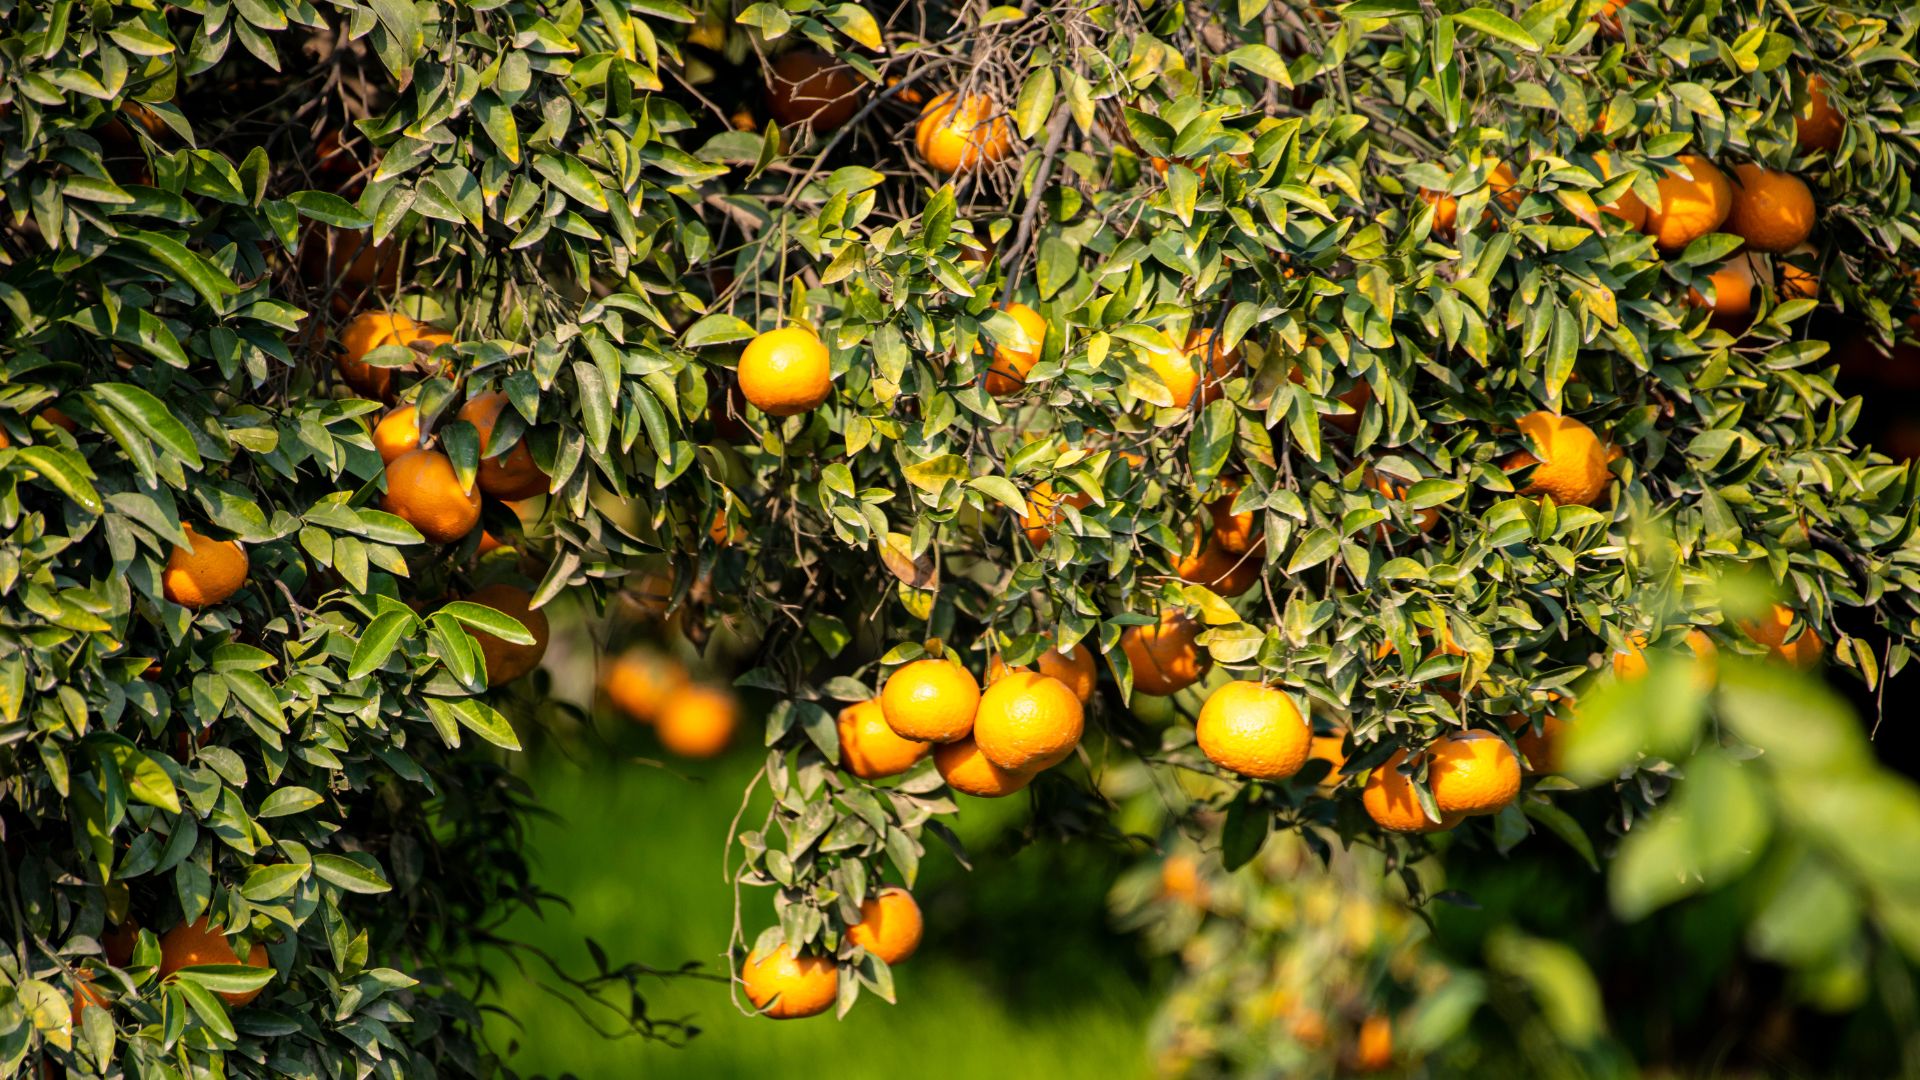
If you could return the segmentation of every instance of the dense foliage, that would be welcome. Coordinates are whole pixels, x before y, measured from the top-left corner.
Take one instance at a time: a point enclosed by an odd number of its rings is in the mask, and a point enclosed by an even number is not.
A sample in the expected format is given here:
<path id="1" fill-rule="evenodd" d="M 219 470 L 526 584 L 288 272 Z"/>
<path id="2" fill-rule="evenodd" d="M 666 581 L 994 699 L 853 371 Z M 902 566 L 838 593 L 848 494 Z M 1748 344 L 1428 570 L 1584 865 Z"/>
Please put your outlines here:
<path id="1" fill-rule="evenodd" d="M 1113 756 L 1219 778 L 1192 813 L 1223 813 L 1227 860 L 1248 859 L 1274 826 L 1380 847 L 1399 869 L 1429 844 L 1363 811 L 1361 772 L 1405 770 L 1423 819 L 1442 823 L 1418 751 L 1455 729 L 1545 735 L 1613 654 L 1668 653 L 1694 628 L 1728 653 L 1812 654 L 1873 685 L 1905 666 L 1914 625 L 1915 472 L 1855 446 L 1817 318 L 1892 342 L 1914 311 L 1912 11 L 1550 0 L 1524 8 L 1364 0 L 1336 9 L 1271 2 L 1023 6 L 682 2 L 90 4 L 9 5 L 0 51 L 0 182 L 5 189 L 0 581 L 0 805 L 12 946 L 0 966 L 0 1061 L 39 1057 L 83 1074 L 455 1072 L 493 1068 L 472 1037 L 475 948 L 530 890 L 513 825 L 526 803 L 498 754 L 556 711 L 522 653 L 546 622 L 489 585 L 519 586 L 535 608 L 569 591 L 622 617 L 665 611 L 690 639 L 751 653 L 741 684 L 778 695 L 765 735 L 773 810 L 740 835 L 738 880 L 779 886 L 774 943 L 844 961 L 837 1002 L 893 988 L 887 965 L 845 933 L 887 873 L 906 883 L 954 800 L 936 763 L 875 784 L 844 769 L 835 714 L 926 653 L 1017 667 L 1078 643 L 1101 659 L 1082 763 L 1029 779 L 1041 828 L 1111 834 L 1096 778 Z M 1140 627 L 1165 627 L 1182 664 L 1277 684 L 1340 748 L 1340 784 L 1238 780 L 1142 694 Z M 1710 161 L 1793 171 L 1819 207 L 1811 248 L 1716 232 L 1726 214 L 1690 230 Z M 1663 796 L 1679 743 L 1663 731 L 1582 758 L 1617 795 L 1604 829 L 1628 834 Z M 1542 775 L 1490 825 L 1506 847 L 1538 824 L 1596 859 L 1615 844 L 1555 803 L 1570 782 Z M 775 328 L 821 342 L 819 391 L 764 372 Z M 163 939 L 183 924 L 228 931 L 232 956 L 169 961 Z M 1743 574 L 1773 582 L 1786 605 L 1771 635 L 1737 628 L 1768 611 Z M 1591 445 L 1561 453 L 1543 413 L 1577 418 Z M 396 448 L 375 431 L 386 401 L 415 410 Z"/>

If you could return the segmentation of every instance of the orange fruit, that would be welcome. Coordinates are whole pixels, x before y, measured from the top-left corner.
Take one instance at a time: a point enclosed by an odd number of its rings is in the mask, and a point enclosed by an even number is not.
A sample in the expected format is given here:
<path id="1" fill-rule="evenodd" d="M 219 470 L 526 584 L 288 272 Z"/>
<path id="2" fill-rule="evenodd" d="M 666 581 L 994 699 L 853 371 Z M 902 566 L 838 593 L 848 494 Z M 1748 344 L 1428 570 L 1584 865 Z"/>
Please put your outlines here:
<path id="1" fill-rule="evenodd" d="M 1224 383 L 1239 374 L 1245 367 L 1238 349 L 1228 350 L 1224 348 L 1224 341 L 1215 339 L 1213 328 L 1204 327 L 1191 331 L 1185 345 L 1185 353 L 1189 357 L 1204 353 L 1206 360 L 1200 396 L 1201 405 L 1207 404 L 1220 399 L 1224 393 Z M 1196 359 L 1194 363 L 1196 372 L 1200 366 Z"/>
<path id="2" fill-rule="evenodd" d="M 931 743 L 903 738 L 888 725 L 881 703 L 876 698 L 855 703 L 841 710 L 836 719 L 842 765 L 849 772 L 864 779 L 878 779 L 903 773 L 919 762 L 931 749 Z"/>
<path id="3" fill-rule="evenodd" d="M 1029 542 L 1036 548 L 1044 547 L 1051 536 L 1056 525 L 1066 518 L 1062 505 L 1083 509 L 1092 504 L 1092 496 L 1075 488 L 1064 497 L 1059 495 L 1051 482 L 1041 481 L 1026 493 L 1028 512 L 1022 517 L 1021 526 Z"/>
<path id="4" fill-rule="evenodd" d="M 1207 504 L 1212 526 L 1212 541 L 1225 552 L 1235 555 L 1245 554 L 1252 548 L 1259 536 L 1256 512 L 1250 510 L 1237 513 L 1232 510 L 1238 491 L 1231 491 Z"/>
<path id="5" fill-rule="evenodd" d="M 392 390 L 395 368 L 371 366 L 363 361 L 365 355 L 377 348 L 390 345 L 413 347 L 417 344 L 428 348 L 453 342 L 451 335 L 420 324 L 404 315 L 382 311 L 369 311 L 355 316 L 341 332 L 337 367 L 343 380 L 360 393 L 379 398 L 386 398 Z"/>
<path id="6" fill-rule="evenodd" d="M 980 695 L 971 734 L 979 751 L 992 763 L 1009 771 L 1039 771 L 1064 760 L 1078 744 L 1085 728 L 1082 702 L 1066 684 L 1057 679 L 1027 671 L 1014 671 L 992 684 Z"/>
<path id="7" fill-rule="evenodd" d="M 481 630 L 468 629 L 484 656 L 490 687 L 497 687 L 520 678 L 538 667 L 547 649 L 550 630 L 548 619 L 542 611 L 531 609 L 531 596 L 527 591 L 510 585 L 494 584 L 477 590 L 466 597 L 467 601 L 494 609 L 519 621 L 536 640 L 530 645 L 513 644 Z"/>
<path id="8" fill-rule="evenodd" d="M 1191 332 L 1185 346 L 1179 349 L 1149 348 L 1144 350 L 1144 358 L 1149 368 L 1169 390 L 1173 408 L 1186 408 L 1193 404 L 1197 395 L 1202 405 L 1221 398 L 1223 383 L 1238 373 L 1243 366 L 1238 350 L 1226 351 L 1214 338 L 1210 327 Z"/>
<path id="9" fill-rule="evenodd" d="M 1610 215 L 1623 222 L 1629 230 L 1638 231 L 1644 230 L 1649 211 L 1644 201 L 1629 188 L 1613 203 L 1600 208 L 1602 213 Z M 1610 180 L 1616 175 L 1608 154 L 1599 151 L 1593 155 L 1603 179 Z M 1625 0 L 1618 0 L 1623 7 Z"/>
<path id="10" fill-rule="evenodd" d="M 1022 303 L 1011 303 L 1004 308 L 1018 324 L 1023 337 L 995 345 L 992 365 L 985 378 L 985 388 L 989 394 L 998 397 L 1014 394 L 1024 385 L 1026 375 L 1038 362 L 1044 343 L 1047 327 L 1045 320 L 1036 310 Z"/>
<path id="11" fill-rule="evenodd" d="M 1344 733 L 1336 733 L 1331 735 L 1313 735 L 1310 742 L 1309 760 L 1323 760 L 1329 763 L 1329 771 L 1319 782 L 1320 786 L 1330 787 L 1339 784 L 1344 778 L 1342 774 L 1347 758 L 1344 748 Z"/>
<path id="12" fill-rule="evenodd" d="M 1845 129 L 1845 120 L 1834 107 L 1826 91 L 1827 83 L 1819 74 L 1809 76 L 1801 83 L 1795 96 L 1793 117 L 1796 133 L 1796 146 L 1803 154 L 1821 151 L 1834 152 L 1840 146 Z"/>
<path id="13" fill-rule="evenodd" d="M 1393 483 L 1386 477 L 1377 473 L 1369 466 L 1363 474 L 1363 482 L 1391 501 L 1404 501 L 1408 491 L 1407 486 Z M 1437 507 L 1429 507 L 1415 512 L 1418 531 L 1423 534 L 1430 533 L 1439 521 L 1440 514 Z M 1390 538 L 1391 532 L 1387 522 L 1381 522 L 1376 529 L 1383 540 Z"/>
<path id="14" fill-rule="evenodd" d="M 1503 464 L 1504 471 L 1513 472 L 1530 465 L 1534 467 L 1532 478 L 1520 494 L 1532 496 L 1548 495 L 1559 505 L 1591 505 L 1606 492 L 1610 478 L 1607 450 L 1588 426 L 1576 419 L 1543 411 L 1536 411 L 1520 418 L 1515 424 L 1533 445 L 1532 451 L 1521 451 L 1509 456 Z"/>
<path id="15" fill-rule="evenodd" d="M 1733 191 L 1726 175 L 1701 155 L 1687 154 L 1678 158 L 1687 175 L 1671 169 L 1657 183 L 1661 206 L 1649 209 L 1646 226 L 1660 248 L 1667 251 L 1678 251 L 1694 240 L 1718 230 L 1732 211 Z"/>
<path id="16" fill-rule="evenodd" d="M 1494 732 L 1475 730 L 1444 735 L 1428 747 L 1429 784 L 1437 806 L 1443 815 L 1459 813 L 1471 816 L 1497 813 L 1517 797 L 1521 783 L 1521 764 L 1513 749 Z"/>
<path id="17" fill-rule="evenodd" d="M 211 929 L 205 915 L 193 923 L 177 925 L 160 938 L 161 957 L 158 972 L 162 981 L 185 967 L 217 965 L 237 965 L 241 963 L 227 936 Z M 244 1007 L 264 992 L 264 987 L 244 992 L 222 992 L 218 995 L 231 1007 Z M 246 967 L 268 967 L 267 951 L 262 943 L 254 942 L 245 961 Z"/>
<path id="18" fill-rule="evenodd" d="M 1508 719 L 1509 728 L 1515 733 L 1523 773 L 1552 772 L 1558 769 L 1559 744 L 1568 723 L 1552 712 L 1541 717 L 1540 729 L 1536 731 L 1528 717 L 1523 714 L 1515 714 Z"/>
<path id="19" fill-rule="evenodd" d="M 408 405 L 393 410 L 380 420 L 372 432 L 372 441 L 383 462 L 390 463 L 401 455 L 421 447 L 421 438 L 417 407 Z"/>
<path id="20" fill-rule="evenodd" d="M 824 53 L 810 49 L 801 49 L 778 56 L 772 63 L 772 77 L 767 85 L 768 110 L 782 128 L 805 126 L 818 133 L 830 132 L 846 124 L 859 109 L 861 85 L 851 70 Z"/>
<path id="21" fill-rule="evenodd" d="M 687 672 L 677 662 L 639 650 L 629 650 L 613 660 L 601 678 L 603 689 L 612 704 L 637 722 L 650 723 L 657 719 L 669 695 L 687 681 Z"/>
<path id="22" fill-rule="evenodd" d="M 848 939 L 890 966 L 911 958 L 920 943 L 923 932 L 923 917 L 916 903 L 907 889 L 888 886 L 875 895 L 867 897 L 860 906 L 861 920 L 847 928 Z"/>
<path id="23" fill-rule="evenodd" d="M 1202 655 L 1195 642 L 1202 626 L 1181 613 L 1168 611 L 1154 624 L 1128 627 L 1121 636 L 1121 647 L 1130 664 L 1135 692 L 1161 696 L 1175 693 L 1197 682 L 1211 666 L 1210 658 Z"/>
<path id="24" fill-rule="evenodd" d="M 1281 780 L 1296 774 L 1308 760 L 1311 743 L 1311 729 L 1290 696 L 1282 690 L 1251 681 L 1233 681 L 1216 688 L 1202 706 L 1196 724 L 1197 743 L 1207 758 L 1218 766 L 1250 778 L 1270 781 Z"/>
<path id="25" fill-rule="evenodd" d="M 477 488 L 461 487 L 450 459 L 441 451 L 422 448 L 406 453 L 387 464 L 385 473 L 387 490 L 382 501 L 383 508 L 411 524 L 430 542 L 445 544 L 461 540 L 479 523 L 482 496 Z"/>
<path id="26" fill-rule="evenodd" d="M 1795 641 L 1788 643 L 1786 638 L 1796 616 L 1792 608 L 1776 602 L 1762 619 L 1754 620 L 1740 620 L 1739 627 L 1748 637 L 1767 648 L 1772 659 L 1784 661 L 1798 668 L 1810 669 L 1818 663 L 1824 650 L 1824 643 L 1815 629 L 1810 624 Z"/>
<path id="27" fill-rule="evenodd" d="M 737 724 L 738 704 L 733 694 L 725 688 L 689 683 L 681 686 L 669 693 L 659 713 L 657 727 L 660 743 L 670 752 L 686 758 L 711 758 L 726 750 Z"/>
<path id="28" fill-rule="evenodd" d="M 393 237 L 373 244 L 370 232 L 315 226 L 306 232 L 299 246 L 298 257 L 301 275 L 311 289 L 331 293 L 331 306 L 337 314 L 343 315 L 374 295 L 390 296 L 399 282 L 399 248 Z"/>
<path id="29" fill-rule="evenodd" d="M 936 768 L 947 784 L 957 791 L 978 797 L 995 798 L 1011 795 L 1025 788 L 1036 773 L 1001 769 L 981 753 L 971 737 L 935 747 L 933 756 Z"/>
<path id="30" fill-rule="evenodd" d="M 1188 551 L 1175 564 L 1175 572 L 1182 580 L 1203 585 L 1222 597 L 1236 597 L 1244 594 L 1260 580 L 1264 567 L 1264 551 L 1258 549 L 1239 555 L 1229 553 L 1212 538 L 1202 543 L 1197 533 Z"/>
<path id="31" fill-rule="evenodd" d="M 1393 1059 L 1392 1021 L 1386 1016 L 1375 1014 L 1364 1018 L 1358 1033 L 1353 1054 L 1353 1062 L 1356 1069 L 1363 1071 L 1381 1071 L 1391 1066 Z"/>
<path id="32" fill-rule="evenodd" d="M 1710 302 L 1700 291 L 1697 285 L 1689 288 L 1687 300 L 1690 306 L 1710 310 L 1713 325 L 1735 330 L 1745 326 L 1751 320 L 1756 296 L 1756 283 L 1750 258 L 1741 253 L 1720 265 L 1709 277 L 1714 295 Z"/>
<path id="33" fill-rule="evenodd" d="M 839 983 L 838 965 L 831 958 L 816 956 L 795 957 L 790 947 L 783 943 L 769 954 L 749 954 L 742 967 L 741 982 L 748 999 L 770 1019 L 803 1018 L 819 1014 L 832 1007 L 837 999 Z"/>
<path id="34" fill-rule="evenodd" d="M 458 418 L 471 424 L 479 434 L 482 456 L 476 477 L 480 492 L 509 502 L 547 493 L 550 478 L 535 464 L 525 438 L 520 439 L 504 454 L 495 453 L 498 448 L 492 445 L 493 432 L 502 413 L 510 404 L 508 396 L 500 392 L 487 392 L 469 399 L 459 411 Z"/>
<path id="35" fill-rule="evenodd" d="M 1056 679 L 1068 687 L 1083 705 L 1090 702 L 1096 692 L 1098 679 L 1097 662 L 1091 649 L 1084 643 L 1077 643 L 1063 652 L 1057 648 L 1049 649 L 1038 658 L 1036 665 L 1040 674 Z"/>
<path id="36" fill-rule="evenodd" d="M 1161 866 L 1160 892 L 1163 897 L 1198 907 L 1205 907 L 1207 893 L 1206 884 L 1201 875 L 1198 862 L 1190 855 L 1178 853 L 1167 856 Z"/>
<path id="37" fill-rule="evenodd" d="M 1732 207 L 1724 225 L 1725 231 L 1740 236 L 1749 249 L 1776 254 L 1790 251 L 1805 241 L 1814 228 L 1816 213 L 1814 199 L 1808 186 L 1796 175 L 1744 162 L 1734 167 Z"/>
<path id="38" fill-rule="evenodd" d="M 1013 149 L 1013 130 L 1009 121 L 990 97 L 977 93 L 957 102 L 951 92 L 942 92 L 926 104 L 916 127 L 915 145 L 919 154 L 929 167 L 938 173 L 951 174 L 983 164 L 990 165 L 1008 156 Z"/>
<path id="39" fill-rule="evenodd" d="M 1636 631 L 1629 636 L 1627 649 L 1614 653 L 1611 660 L 1612 668 L 1616 676 L 1623 679 L 1634 679 L 1646 676 L 1648 664 L 1643 651 L 1648 639 L 1646 632 Z M 1698 675 L 1706 685 L 1710 686 L 1714 683 L 1717 660 L 1717 648 L 1711 638 L 1702 630 L 1695 628 L 1686 633 L 1684 639 L 1699 667 Z"/>
<path id="40" fill-rule="evenodd" d="M 78 432 L 78 425 L 73 419 L 56 406 L 49 406 L 41 411 L 39 416 L 49 424 L 60 428 L 71 434 Z M 1 431 L 0 436 L 5 434 Z"/>
<path id="41" fill-rule="evenodd" d="M 1489 158 L 1485 161 L 1493 166 L 1488 179 L 1488 185 L 1494 197 L 1510 211 L 1518 206 L 1523 194 L 1513 189 L 1517 178 L 1510 166 L 1504 162 Z M 1442 236 L 1452 233 L 1456 223 L 1458 203 L 1453 195 L 1423 189 L 1419 190 L 1418 197 L 1435 208 L 1433 231 Z M 1482 222 L 1492 221 L 1494 216 L 1490 208 L 1483 215 Z"/>
<path id="42" fill-rule="evenodd" d="M 743 349 L 736 372 L 741 391 L 750 403 L 770 416 L 785 417 L 809 411 L 823 403 L 831 392 L 831 364 L 827 347 L 814 332 L 802 326 L 792 325 L 759 334 Z"/>
<path id="43" fill-rule="evenodd" d="M 243 548 L 234 541 L 214 540 L 198 534 L 191 524 L 182 524 L 189 544 L 175 546 L 169 556 L 162 574 L 163 593 L 168 600 L 194 610 L 224 602 L 246 584 L 249 572 L 249 559 Z"/>
<path id="44" fill-rule="evenodd" d="M 1777 293 L 1782 300 L 1799 299 L 1817 300 L 1821 292 L 1819 251 L 1810 244 L 1801 244 L 1787 253 L 1787 257 L 1774 259 L 1777 278 Z"/>
<path id="45" fill-rule="evenodd" d="M 926 658 L 903 665 L 890 676 L 882 689 L 881 702 L 886 723 L 902 738 L 926 742 L 949 743 L 965 737 L 972 731 L 982 695 L 977 680 L 965 667 L 946 659 Z"/>
<path id="46" fill-rule="evenodd" d="M 100 938 L 103 954 L 108 963 L 117 967 L 125 967 L 131 962 L 138 940 L 141 927 L 136 920 L 129 918 L 103 933 Z"/>
<path id="47" fill-rule="evenodd" d="M 82 1022 L 83 1014 L 88 1007 L 109 1008 L 109 1002 L 100 992 L 91 987 L 92 973 L 85 971 L 79 971 L 73 985 L 74 992 L 70 1013 L 70 1019 L 76 1030 Z"/>
<path id="48" fill-rule="evenodd" d="M 1414 833 L 1427 833 L 1453 828 L 1465 815 L 1444 815 L 1439 823 L 1427 818 L 1418 800 L 1412 780 L 1398 770 L 1407 757 L 1407 751 L 1403 748 L 1372 769 L 1363 787 L 1362 806 L 1377 825 L 1388 831 Z"/>

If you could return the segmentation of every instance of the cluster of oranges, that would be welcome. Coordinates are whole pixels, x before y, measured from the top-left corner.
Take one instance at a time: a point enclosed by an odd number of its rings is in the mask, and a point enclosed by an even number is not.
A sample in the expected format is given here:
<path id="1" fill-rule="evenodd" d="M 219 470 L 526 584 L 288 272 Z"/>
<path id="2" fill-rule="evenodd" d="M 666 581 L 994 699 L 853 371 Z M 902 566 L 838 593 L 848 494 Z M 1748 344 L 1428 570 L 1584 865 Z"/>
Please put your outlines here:
<path id="1" fill-rule="evenodd" d="M 750 1002 L 765 1016 L 774 1019 L 795 1019 L 817 1015 L 832 1007 L 839 995 L 840 964 L 830 956 L 796 955 L 784 942 L 768 950 L 756 949 L 743 961 L 739 981 Z M 890 886 L 864 899 L 859 906 L 860 920 L 847 926 L 846 941 L 890 966 L 906 961 L 917 949 L 923 936 L 924 920 L 917 903 L 906 889 Z"/>
<path id="2" fill-rule="evenodd" d="M 160 953 L 157 976 L 163 980 L 184 969 L 211 966 L 241 966 L 267 969 L 269 961 L 265 945 L 256 939 L 251 945 L 243 962 L 226 933 L 213 928 L 207 915 L 177 925 L 157 939 Z M 125 968 L 132 963 L 141 929 L 137 921 L 129 917 L 101 935 L 102 957 L 115 967 Z M 87 1008 L 110 1008 L 109 999 L 93 984 L 90 973 L 81 970 L 75 986 L 70 1018 L 77 1027 Z M 242 1008 L 263 994 L 265 985 L 250 990 L 218 992 L 218 997 L 230 1008 Z"/>
<path id="3" fill-rule="evenodd" d="M 695 680 L 685 666 L 673 657 L 643 648 L 630 648 L 604 666 L 600 686 L 608 702 L 635 722 L 653 726 L 663 748 L 680 757 L 701 759 L 719 756 L 731 743 L 739 721 L 739 704 L 733 691 L 727 686 Z"/>

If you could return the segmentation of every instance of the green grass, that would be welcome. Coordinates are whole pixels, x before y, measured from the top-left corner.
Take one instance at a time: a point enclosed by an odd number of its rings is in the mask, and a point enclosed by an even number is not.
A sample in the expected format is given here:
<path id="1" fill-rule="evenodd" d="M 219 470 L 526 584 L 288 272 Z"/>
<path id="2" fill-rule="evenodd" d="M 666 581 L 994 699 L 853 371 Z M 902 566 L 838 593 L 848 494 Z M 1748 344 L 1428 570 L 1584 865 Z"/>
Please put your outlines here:
<path id="1" fill-rule="evenodd" d="M 847 1018 L 776 1022 L 739 1015 L 720 982 L 672 978 L 643 985 L 650 1016 L 688 1019 L 703 1030 L 683 1049 L 637 1039 L 602 1040 L 564 1004 L 503 966 L 498 1004 L 518 1025 L 496 1018 L 489 1029 L 498 1047 L 518 1044 L 509 1064 L 521 1073 L 706 1078 L 825 1075 L 885 1078 L 1001 1075 L 1120 1080 L 1145 1074 L 1144 1029 L 1150 1006 L 1149 976 L 1131 941 L 1108 931 L 1102 901 L 1118 863 L 1085 845 L 1017 844 L 1027 804 L 1016 798 L 995 803 L 969 801 L 960 821 L 976 870 L 969 874 L 940 848 L 930 852 L 915 890 L 929 924 L 922 950 L 896 969 L 897 1006 L 865 994 Z M 757 758 L 749 751 L 684 776 L 634 763 L 585 771 L 547 756 L 533 771 L 536 791 L 561 820 L 534 829 L 537 884 L 572 901 L 572 911 L 554 906 L 545 920 L 521 919 L 512 933 L 586 970 L 585 936 L 597 940 L 615 964 L 632 961 L 667 969 L 693 959 L 721 973 L 733 903 L 719 866 L 727 825 Z M 743 915 L 749 937 L 772 919 L 768 891 L 743 892 Z"/>

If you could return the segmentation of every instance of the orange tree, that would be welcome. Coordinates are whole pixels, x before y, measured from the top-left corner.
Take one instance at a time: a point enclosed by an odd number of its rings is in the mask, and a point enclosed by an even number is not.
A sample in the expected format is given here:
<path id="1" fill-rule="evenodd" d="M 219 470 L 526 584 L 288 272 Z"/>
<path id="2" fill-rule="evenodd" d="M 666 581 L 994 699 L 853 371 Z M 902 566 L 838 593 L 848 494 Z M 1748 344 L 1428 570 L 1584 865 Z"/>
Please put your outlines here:
<path id="1" fill-rule="evenodd" d="M 48 1060 L 75 1072 L 487 1070 L 473 1036 L 476 949 L 532 890 L 517 851 L 525 799 L 501 754 L 552 712 L 537 664 L 548 602 L 564 592 L 666 609 L 689 637 L 750 645 L 745 684 L 778 696 L 765 732 L 771 811 L 740 834 L 738 880 L 776 886 L 777 924 L 737 951 L 747 998 L 777 1016 L 849 1006 L 911 951 L 919 915 L 902 893 L 953 795 L 1030 793 L 1046 828 L 1111 834 L 1098 778 L 1115 755 L 1222 780 L 1195 813 L 1224 813 L 1224 852 L 1239 862 L 1276 826 L 1378 847 L 1400 868 L 1442 828 L 1595 843 L 1554 801 L 1549 738 L 1596 666 L 1671 650 L 1694 629 L 1716 649 L 1822 659 L 1874 684 L 1907 662 L 1914 473 L 1852 445 L 1820 328 L 1845 324 L 1891 343 L 1912 313 L 1911 80 L 1900 13 L 1568 2 L 1535 5 L 1031 4 L 333 3 L 16 5 L 0 39 L 4 327 L 0 808 L 8 845 L 0 1061 Z M 1663 763 L 1634 757 L 1610 780 L 1621 830 L 1663 793 Z M 1248 683 L 1163 730 L 1138 719 L 1209 675 Z M 1744 570 L 1774 580 L 1786 604 L 1773 616 L 1724 602 L 1715 584 Z"/>

